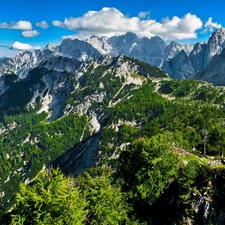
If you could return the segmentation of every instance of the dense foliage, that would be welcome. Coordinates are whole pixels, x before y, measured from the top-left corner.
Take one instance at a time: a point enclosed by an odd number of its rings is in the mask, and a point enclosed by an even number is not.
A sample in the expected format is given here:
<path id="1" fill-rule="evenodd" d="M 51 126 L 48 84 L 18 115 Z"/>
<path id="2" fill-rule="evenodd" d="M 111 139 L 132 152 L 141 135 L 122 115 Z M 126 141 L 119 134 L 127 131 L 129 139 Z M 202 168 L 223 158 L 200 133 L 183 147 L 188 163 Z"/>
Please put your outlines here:
<path id="1" fill-rule="evenodd" d="M 179 163 L 177 155 L 171 151 L 171 139 L 168 133 L 153 136 L 153 137 L 149 139 L 143 139 L 134 142 L 128 146 L 127 150 L 122 152 L 120 158 L 120 171 L 124 180 L 124 190 L 127 192 L 131 192 L 131 198 L 133 201 L 137 201 L 151 205 L 158 198 L 159 198 L 163 190 L 176 179 L 178 175 Z"/>
<path id="2" fill-rule="evenodd" d="M 17 195 L 15 204 L 10 212 L 2 216 L 2 220 L 4 224 L 21 225 L 30 225 L 41 224 L 45 225 L 54 224 L 70 225 L 93 224 L 113 225 L 126 223 L 127 224 L 138 224 L 137 221 L 130 219 L 128 215 L 129 211 L 129 207 L 125 200 L 124 194 L 121 190 L 119 184 L 113 183 L 111 170 L 106 168 L 101 170 L 97 169 L 94 170 L 94 177 L 93 175 L 93 171 L 84 174 L 76 179 L 69 177 L 65 177 L 58 169 L 54 170 L 46 170 L 38 174 L 38 176 L 31 185 L 20 184 L 20 189 Z"/>
<path id="3" fill-rule="evenodd" d="M 26 225 L 39 224 L 44 224 L 75 225 L 83 224 L 87 214 L 87 210 L 85 210 L 87 203 L 81 192 L 75 185 L 73 178 L 67 178 L 61 173 L 57 170 L 47 170 L 39 173 L 37 179 L 35 179 L 34 183 L 29 186 L 22 184 L 20 186 L 20 192 L 16 196 L 16 202 L 11 212 L 7 215 L 11 220 L 11 224 L 22 224 Z"/>

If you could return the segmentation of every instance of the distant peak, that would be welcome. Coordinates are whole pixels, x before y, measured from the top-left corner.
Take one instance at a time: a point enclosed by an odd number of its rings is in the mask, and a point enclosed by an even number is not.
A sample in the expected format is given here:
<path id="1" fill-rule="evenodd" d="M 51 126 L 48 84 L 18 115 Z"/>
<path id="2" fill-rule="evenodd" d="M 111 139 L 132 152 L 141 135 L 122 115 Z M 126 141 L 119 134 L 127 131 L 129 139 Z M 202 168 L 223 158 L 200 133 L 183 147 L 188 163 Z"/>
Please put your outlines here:
<path id="1" fill-rule="evenodd" d="M 46 45 L 45 49 L 47 49 L 52 50 L 56 48 L 56 45 L 52 43 L 48 43 L 50 44 Z"/>
<path id="2" fill-rule="evenodd" d="M 153 40 L 155 40 L 164 42 L 164 40 L 158 36 L 154 36 L 150 38 Z"/>
<path id="3" fill-rule="evenodd" d="M 129 36 L 137 37 L 138 36 L 134 33 L 132 32 L 128 32 L 124 35 Z"/>
<path id="4" fill-rule="evenodd" d="M 89 39 L 96 38 L 100 38 L 98 36 L 94 35 L 93 35 L 89 37 L 91 38 Z"/>

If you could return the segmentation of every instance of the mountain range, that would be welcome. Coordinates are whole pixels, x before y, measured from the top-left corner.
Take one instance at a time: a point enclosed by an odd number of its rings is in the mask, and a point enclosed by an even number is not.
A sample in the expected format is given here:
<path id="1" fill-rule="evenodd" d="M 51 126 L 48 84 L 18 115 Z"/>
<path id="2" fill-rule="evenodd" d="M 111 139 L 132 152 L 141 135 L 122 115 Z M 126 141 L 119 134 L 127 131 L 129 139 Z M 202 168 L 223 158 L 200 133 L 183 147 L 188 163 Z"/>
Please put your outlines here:
<path id="1" fill-rule="evenodd" d="M 212 34 L 207 43 L 185 44 L 174 42 L 167 44 L 161 38 L 156 36 L 149 39 L 145 37 L 139 38 L 136 34 L 129 32 L 124 35 L 118 36 L 114 36 L 110 38 L 93 36 L 89 38 L 85 41 L 76 39 L 73 40 L 68 38 L 63 40 L 59 47 L 53 44 L 49 44 L 42 50 L 37 50 L 33 52 L 26 51 L 18 53 L 14 58 L 3 58 L 0 62 L 0 73 L 3 73 L 7 69 L 15 73 L 21 78 L 25 78 L 29 71 L 40 63 L 44 58 L 54 56 L 63 56 L 83 61 L 87 61 L 100 57 L 98 56 L 108 54 L 112 56 L 117 56 L 121 54 L 136 58 L 143 61 L 160 68 L 173 78 L 180 79 L 188 79 L 194 76 L 196 80 L 200 77 L 205 80 L 218 84 L 221 82 L 216 80 L 215 75 L 216 71 L 209 74 L 204 73 L 205 77 L 196 73 L 201 73 L 204 68 L 208 66 L 214 56 L 220 54 L 225 45 L 225 29 L 223 28 L 218 29 Z"/>

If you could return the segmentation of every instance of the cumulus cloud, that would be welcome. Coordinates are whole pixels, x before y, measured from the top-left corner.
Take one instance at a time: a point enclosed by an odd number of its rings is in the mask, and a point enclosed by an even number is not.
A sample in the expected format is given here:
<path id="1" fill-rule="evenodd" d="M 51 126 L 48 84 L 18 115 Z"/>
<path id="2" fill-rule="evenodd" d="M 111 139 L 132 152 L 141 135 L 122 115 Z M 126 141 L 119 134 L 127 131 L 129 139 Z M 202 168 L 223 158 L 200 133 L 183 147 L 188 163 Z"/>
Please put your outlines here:
<path id="1" fill-rule="evenodd" d="M 66 26 L 64 27 L 62 22 L 58 20 L 54 20 L 53 22 L 52 20 L 52 24 L 55 26 L 63 28 L 66 28 Z"/>
<path id="2" fill-rule="evenodd" d="M 9 23 L 6 22 L 0 23 L 0 28 L 8 29 L 23 30 L 32 30 L 32 26 L 31 22 L 23 20 L 21 20 L 17 22 L 13 21 L 12 21 Z"/>
<path id="3" fill-rule="evenodd" d="M 11 49 L 18 50 L 23 50 L 21 51 L 29 50 L 27 51 L 31 50 L 35 50 L 40 49 L 42 48 L 39 46 L 32 46 L 28 44 L 24 43 L 21 43 L 17 41 L 15 42 L 14 43 L 11 48 Z"/>
<path id="4" fill-rule="evenodd" d="M 149 18 L 143 19 L 139 18 L 147 15 L 143 12 L 137 17 L 128 17 L 123 14 L 115 8 L 103 8 L 99 11 L 89 11 L 81 17 L 73 18 L 74 17 L 67 18 L 63 21 L 55 20 L 51 22 L 55 26 L 67 29 L 77 32 L 77 37 L 86 38 L 92 35 L 105 36 L 109 37 L 115 35 L 119 35 L 123 34 L 127 32 L 135 32 L 138 36 L 143 37 L 143 36 L 150 37 L 158 35 L 166 40 L 177 40 L 188 39 L 197 37 L 196 31 L 202 28 L 203 24 L 200 18 L 193 14 L 188 13 L 181 18 L 175 16 L 171 18 L 166 18 L 160 22 Z"/>
<path id="5" fill-rule="evenodd" d="M 150 10 L 149 12 L 140 12 L 138 15 L 139 18 L 145 18 L 150 14 Z"/>
<path id="6" fill-rule="evenodd" d="M 29 31 L 23 31 L 21 35 L 23 37 L 27 38 L 39 36 L 41 33 L 36 30 L 33 30 Z"/>
<path id="7" fill-rule="evenodd" d="M 208 19 L 204 25 L 205 29 L 203 31 L 204 33 L 209 31 L 212 32 L 213 32 L 214 29 L 218 29 L 222 27 L 222 25 L 217 23 L 218 22 L 213 22 L 212 19 L 212 17 L 208 18 Z"/>
<path id="8" fill-rule="evenodd" d="M 44 29 L 48 29 L 49 27 L 46 21 L 39 21 L 41 22 L 37 22 L 36 25 L 36 26 L 41 28 Z"/>

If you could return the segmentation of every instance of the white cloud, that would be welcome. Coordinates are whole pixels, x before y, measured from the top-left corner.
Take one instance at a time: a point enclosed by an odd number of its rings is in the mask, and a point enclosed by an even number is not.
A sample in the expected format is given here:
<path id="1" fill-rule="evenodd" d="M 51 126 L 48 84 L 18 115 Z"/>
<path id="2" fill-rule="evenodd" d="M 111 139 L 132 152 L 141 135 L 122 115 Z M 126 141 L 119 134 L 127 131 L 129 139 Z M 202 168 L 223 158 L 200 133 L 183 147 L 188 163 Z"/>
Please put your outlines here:
<path id="1" fill-rule="evenodd" d="M 44 29 L 48 29 L 49 27 L 46 21 L 39 21 L 41 22 L 37 22 L 36 25 L 36 26 L 41 28 Z"/>
<path id="2" fill-rule="evenodd" d="M 149 12 L 140 12 L 138 15 L 139 18 L 145 18 L 150 14 L 150 10 Z"/>
<path id="3" fill-rule="evenodd" d="M 32 50 L 42 49 L 41 48 L 40 46 L 32 46 L 28 44 L 24 43 L 19 43 L 21 42 L 16 41 L 12 46 L 11 48 L 17 50 L 23 50 L 21 51 L 29 50 L 27 51 Z"/>
<path id="4" fill-rule="evenodd" d="M 39 36 L 41 33 L 36 30 L 31 30 L 33 31 L 23 31 L 21 35 L 23 37 L 27 38 Z"/>
<path id="5" fill-rule="evenodd" d="M 52 20 L 52 24 L 55 26 L 63 28 L 67 28 L 65 27 L 63 27 L 63 23 L 62 22 L 58 20 L 54 20 L 53 22 Z"/>
<path id="6" fill-rule="evenodd" d="M 9 23 L 6 22 L 0 23 L 0 28 L 10 29 L 21 30 L 31 30 L 32 28 L 32 26 L 31 22 L 22 20 L 18 21 L 19 22 L 12 21 Z"/>
<path id="7" fill-rule="evenodd" d="M 86 38 L 91 35 L 106 36 L 120 35 L 125 33 L 129 31 L 137 34 L 138 36 L 143 37 L 143 36 L 150 37 L 158 35 L 166 40 L 177 40 L 188 39 L 197 37 L 196 31 L 202 28 L 203 23 L 200 18 L 193 14 L 187 13 L 184 17 L 180 18 L 176 16 L 171 18 L 173 19 L 167 18 L 160 22 L 158 22 L 155 20 L 147 18 L 142 20 L 137 17 L 128 17 L 124 15 L 118 10 L 115 8 L 104 8 L 99 11 L 89 11 L 81 17 L 73 18 L 67 18 L 62 22 L 58 20 L 51 21 L 54 26 L 55 26 L 67 29 L 77 32 L 76 36 L 82 38 Z M 138 16 L 144 16 L 143 12 Z"/>
<path id="8" fill-rule="evenodd" d="M 204 33 L 209 31 L 212 32 L 213 32 L 214 28 L 217 29 L 221 28 L 222 26 L 223 25 L 216 23 L 218 22 L 212 22 L 212 17 L 208 18 L 208 19 L 204 25 L 205 29 L 203 31 Z"/>

